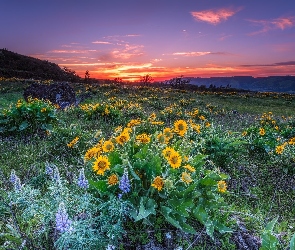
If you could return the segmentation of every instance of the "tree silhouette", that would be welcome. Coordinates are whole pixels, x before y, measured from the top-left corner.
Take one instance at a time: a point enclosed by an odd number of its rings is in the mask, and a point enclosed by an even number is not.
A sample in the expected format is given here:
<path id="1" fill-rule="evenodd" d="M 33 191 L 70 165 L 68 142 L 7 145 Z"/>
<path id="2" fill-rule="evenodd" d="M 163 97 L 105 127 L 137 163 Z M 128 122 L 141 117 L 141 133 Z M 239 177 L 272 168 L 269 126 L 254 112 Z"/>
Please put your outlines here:
<path id="1" fill-rule="evenodd" d="M 153 79 L 150 74 L 148 74 L 146 75 L 141 77 L 140 82 L 145 86 L 146 86 L 152 82 L 153 80 Z"/>
<path id="2" fill-rule="evenodd" d="M 86 70 L 85 75 L 85 82 L 88 82 L 90 78 L 90 74 L 88 70 Z"/>

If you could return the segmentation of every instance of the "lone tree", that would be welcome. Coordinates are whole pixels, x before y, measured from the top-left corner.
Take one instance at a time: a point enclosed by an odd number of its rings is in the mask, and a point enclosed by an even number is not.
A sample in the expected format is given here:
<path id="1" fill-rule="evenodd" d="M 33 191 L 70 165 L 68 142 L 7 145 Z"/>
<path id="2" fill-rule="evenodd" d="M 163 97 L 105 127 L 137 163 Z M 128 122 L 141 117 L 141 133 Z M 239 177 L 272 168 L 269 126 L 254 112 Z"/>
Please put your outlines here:
<path id="1" fill-rule="evenodd" d="M 150 74 L 148 74 L 146 75 L 141 77 L 140 82 L 145 86 L 146 86 L 151 83 L 154 79 L 152 78 Z"/>
<path id="2" fill-rule="evenodd" d="M 90 74 L 88 70 L 86 70 L 85 75 L 85 82 L 88 82 L 90 78 Z"/>

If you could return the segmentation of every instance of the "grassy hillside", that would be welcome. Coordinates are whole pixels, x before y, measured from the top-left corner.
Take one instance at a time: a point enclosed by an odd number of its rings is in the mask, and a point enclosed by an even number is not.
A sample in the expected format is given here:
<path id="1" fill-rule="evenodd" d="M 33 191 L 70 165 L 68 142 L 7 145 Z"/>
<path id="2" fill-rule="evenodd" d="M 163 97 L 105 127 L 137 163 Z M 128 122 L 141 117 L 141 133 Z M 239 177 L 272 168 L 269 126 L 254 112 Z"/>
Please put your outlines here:
<path id="1" fill-rule="evenodd" d="M 74 71 L 61 69 L 57 64 L 31 57 L 12 52 L 5 49 L 0 49 L 0 77 L 10 78 L 14 77 L 19 78 L 31 79 L 32 78 L 36 80 L 50 80 L 48 79 L 59 81 L 79 81 L 80 79 L 75 73 Z"/>

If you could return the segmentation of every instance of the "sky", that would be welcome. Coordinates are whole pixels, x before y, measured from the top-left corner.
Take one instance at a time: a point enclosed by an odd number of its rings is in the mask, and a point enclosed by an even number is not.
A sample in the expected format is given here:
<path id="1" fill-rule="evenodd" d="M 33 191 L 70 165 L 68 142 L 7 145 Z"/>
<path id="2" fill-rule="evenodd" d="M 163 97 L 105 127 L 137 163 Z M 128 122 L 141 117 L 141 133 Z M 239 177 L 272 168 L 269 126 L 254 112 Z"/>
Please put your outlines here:
<path id="1" fill-rule="evenodd" d="M 108 79 L 120 78 L 124 80 L 135 81 L 148 74 L 155 80 L 163 80 L 181 76 L 188 77 L 239 76 L 248 76 L 295 75 L 295 0 L 289 0 L 188 0 L 46 0 L 0 0 L 0 48 L 4 48 L 17 53 L 49 61 L 76 71 L 79 76 L 83 77 L 88 69 L 91 78 Z"/>

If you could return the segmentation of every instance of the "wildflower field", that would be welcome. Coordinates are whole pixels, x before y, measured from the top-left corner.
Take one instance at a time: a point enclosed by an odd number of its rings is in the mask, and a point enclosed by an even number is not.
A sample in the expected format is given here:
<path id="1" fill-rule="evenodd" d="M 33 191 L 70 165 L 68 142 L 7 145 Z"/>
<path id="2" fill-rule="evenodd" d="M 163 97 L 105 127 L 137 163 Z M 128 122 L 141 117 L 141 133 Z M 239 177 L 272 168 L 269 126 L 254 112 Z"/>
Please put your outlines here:
<path id="1" fill-rule="evenodd" d="M 45 100 L 30 99 L 27 103 L 22 96 L 24 86 L 19 83 L 8 82 L 3 80 L 0 85 L 0 249 L 263 249 L 295 249 L 295 95 L 279 93 L 225 92 L 194 91 L 187 89 L 177 89 L 166 86 L 151 87 L 144 86 L 72 84 L 77 94 L 88 93 L 90 97 L 78 105 L 61 109 Z"/>

